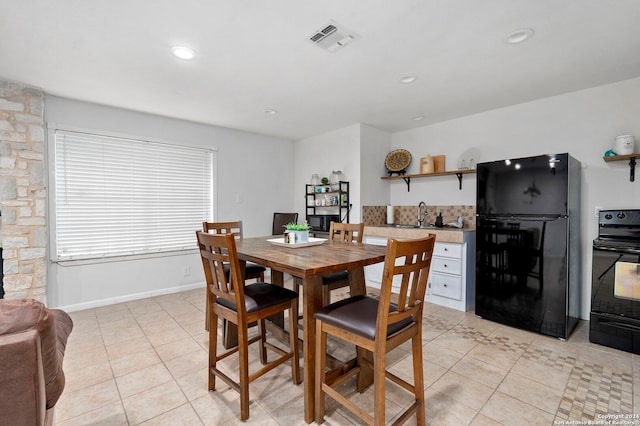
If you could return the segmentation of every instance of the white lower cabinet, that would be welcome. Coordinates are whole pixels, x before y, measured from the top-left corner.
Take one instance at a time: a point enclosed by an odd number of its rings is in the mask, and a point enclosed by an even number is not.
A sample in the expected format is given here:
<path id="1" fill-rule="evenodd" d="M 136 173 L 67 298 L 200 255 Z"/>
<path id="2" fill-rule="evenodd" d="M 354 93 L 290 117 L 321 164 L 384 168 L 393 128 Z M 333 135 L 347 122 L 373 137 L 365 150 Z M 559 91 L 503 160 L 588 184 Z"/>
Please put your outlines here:
<path id="1" fill-rule="evenodd" d="M 475 297 L 475 232 L 464 232 L 463 243 L 441 242 L 436 241 L 430 271 L 426 298 L 429 302 L 462 311 L 466 311 L 474 307 Z M 380 289 L 383 269 L 383 263 L 365 267 L 365 279 L 367 286 Z M 369 244 L 386 245 L 388 239 L 384 237 L 365 235 L 364 242 Z M 398 290 L 399 277 L 395 277 L 398 282 L 394 282 L 393 290 L 396 294 Z"/>
<path id="2" fill-rule="evenodd" d="M 462 311 L 468 310 L 474 306 L 475 298 L 475 238 L 466 238 L 463 243 L 436 242 L 429 277 L 427 295 L 427 301 Z M 474 233 L 466 233 L 472 237 Z"/>

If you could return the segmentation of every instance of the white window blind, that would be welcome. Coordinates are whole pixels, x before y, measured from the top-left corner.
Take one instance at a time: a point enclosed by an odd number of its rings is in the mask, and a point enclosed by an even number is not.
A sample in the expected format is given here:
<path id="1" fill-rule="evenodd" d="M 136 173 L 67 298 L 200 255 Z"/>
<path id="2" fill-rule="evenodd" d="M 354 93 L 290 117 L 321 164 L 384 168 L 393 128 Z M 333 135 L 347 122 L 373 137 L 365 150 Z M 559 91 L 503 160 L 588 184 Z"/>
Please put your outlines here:
<path id="1" fill-rule="evenodd" d="M 55 130 L 55 239 L 57 260 L 85 259 L 195 249 L 195 231 L 202 228 L 202 222 L 213 218 L 213 182 L 214 150 L 61 130 Z"/>

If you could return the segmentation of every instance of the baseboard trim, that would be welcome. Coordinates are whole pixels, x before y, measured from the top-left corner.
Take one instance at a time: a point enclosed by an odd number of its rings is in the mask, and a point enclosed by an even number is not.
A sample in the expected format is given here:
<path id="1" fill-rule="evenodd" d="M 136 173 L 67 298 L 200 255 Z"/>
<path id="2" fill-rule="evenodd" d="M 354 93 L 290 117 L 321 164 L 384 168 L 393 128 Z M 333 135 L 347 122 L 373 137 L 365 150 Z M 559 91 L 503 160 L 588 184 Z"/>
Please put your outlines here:
<path id="1" fill-rule="evenodd" d="M 124 302 L 164 295 L 171 294 L 198 289 L 205 289 L 205 282 L 201 283 L 197 283 L 174 287 L 166 288 L 144 292 L 137 293 L 97 300 L 76 304 L 57 307 L 56 309 L 60 309 L 66 312 L 72 312 L 106 306 Z"/>

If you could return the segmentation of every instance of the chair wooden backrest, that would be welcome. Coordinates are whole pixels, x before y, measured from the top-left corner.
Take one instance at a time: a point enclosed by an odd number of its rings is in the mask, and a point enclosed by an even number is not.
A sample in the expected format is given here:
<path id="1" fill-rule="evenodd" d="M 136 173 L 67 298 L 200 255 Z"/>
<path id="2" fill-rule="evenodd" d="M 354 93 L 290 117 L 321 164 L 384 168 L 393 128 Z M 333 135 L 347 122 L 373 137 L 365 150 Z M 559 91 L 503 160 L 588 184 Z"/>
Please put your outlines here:
<path id="1" fill-rule="evenodd" d="M 230 233 L 234 234 L 236 238 L 243 239 L 243 231 L 242 220 L 237 221 L 219 222 L 203 222 L 203 232 L 207 233 L 216 234 L 223 234 Z"/>
<path id="2" fill-rule="evenodd" d="M 239 318 L 244 313 L 246 316 L 246 309 L 244 301 L 244 286 L 233 286 L 232 282 L 242 276 L 235 243 L 235 236 L 233 232 L 214 234 L 197 231 L 196 233 L 204 271 L 206 284 L 210 292 L 218 298 L 226 299 L 236 305 Z M 230 273 L 228 277 L 224 269 L 225 264 L 229 265 Z"/>
<path id="3" fill-rule="evenodd" d="M 376 326 L 376 341 L 385 341 L 387 336 L 386 331 L 390 325 L 411 317 L 416 322 L 422 321 L 422 316 L 430 266 L 436 238 L 435 234 L 430 234 L 428 238 L 409 240 L 388 239 L 383 272 Z M 393 278 L 397 275 L 401 276 L 400 290 L 396 301 L 392 301 L 392 294 Z M 397 258 L 404 258 L 397 262 Z"/>
<path id="4" fill-rule="evenodd" d="M 284 227 L 289 223 L 293 222 L 297 222 L 298 218 L 298 213 L 283 213 L 277 212 L 273 214 L 272 231 L 272 235 L 282 235 L 284 232 Z"/>
<path id="5" fill-rule="evenodd" d="M 347 242 L 353 242 L 362 243 L 363 239 L 364 229 L 364 223 L 357 224 L 349 223 L 332 222 L 330 224 L 329 234 L 329 238 L 332 240 Z"/>

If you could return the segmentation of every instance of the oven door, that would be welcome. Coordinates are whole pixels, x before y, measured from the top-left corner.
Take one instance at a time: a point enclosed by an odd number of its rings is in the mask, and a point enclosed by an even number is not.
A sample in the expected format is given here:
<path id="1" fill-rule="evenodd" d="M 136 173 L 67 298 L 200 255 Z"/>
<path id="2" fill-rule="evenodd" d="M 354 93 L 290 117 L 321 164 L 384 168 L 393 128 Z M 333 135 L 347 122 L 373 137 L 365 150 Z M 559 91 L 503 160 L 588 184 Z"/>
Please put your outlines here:
<path id="1" fill-rule="evenodd" d="M 624 249 L 612 247 L 594 245 L 593 252 L 591 312 L 612 315 L 640 320 L 640 249 L 628 248 Z"/>

